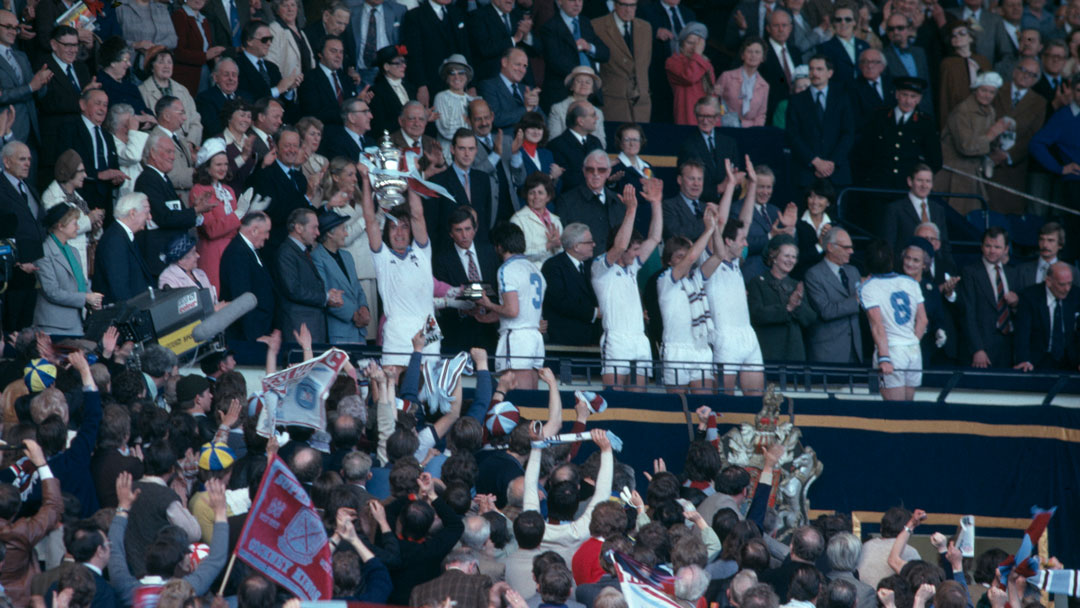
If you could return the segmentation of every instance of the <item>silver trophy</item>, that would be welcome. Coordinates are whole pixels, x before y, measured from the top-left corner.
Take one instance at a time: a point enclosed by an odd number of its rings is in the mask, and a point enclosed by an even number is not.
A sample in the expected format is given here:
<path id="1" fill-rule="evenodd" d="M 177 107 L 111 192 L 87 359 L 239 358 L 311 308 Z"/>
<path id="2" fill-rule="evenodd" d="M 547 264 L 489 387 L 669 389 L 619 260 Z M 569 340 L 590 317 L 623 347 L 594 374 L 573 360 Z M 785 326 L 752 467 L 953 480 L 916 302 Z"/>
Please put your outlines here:
<path id="1" fill-rule="evenodd" d="M 375 192 L 377 204 L 386 211 L 407 201 L 406 193 L 408 189 L 407 179 L 399 174 L 402 153 L 392 142 L 388 131 L 384 131 L 384 136 L 374 154 L 374 163 L 377 169 L 371 173 L 372 186 Z"/>

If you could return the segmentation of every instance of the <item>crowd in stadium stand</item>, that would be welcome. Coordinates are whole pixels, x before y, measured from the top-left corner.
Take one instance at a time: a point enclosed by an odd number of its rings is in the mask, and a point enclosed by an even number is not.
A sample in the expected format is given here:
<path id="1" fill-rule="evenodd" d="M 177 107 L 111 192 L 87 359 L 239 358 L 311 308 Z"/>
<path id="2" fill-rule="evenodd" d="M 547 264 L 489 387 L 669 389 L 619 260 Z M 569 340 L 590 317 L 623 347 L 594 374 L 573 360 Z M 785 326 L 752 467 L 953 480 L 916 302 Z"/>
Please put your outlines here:
<path id="1" fill-rule="evenodd" d="M 0 606 L 221 606 L 220 589 L 242 607 L 278 605 L 289 594 L 243 564 L 223 573 L 271 455 L 281 458 L 310 495 L 332 540 L 335 598 L 413 606 L 625 606 L 609 555 L 614 551 L 675 575 L 678 604 L 751 608 L 941 608 L 1025 606 L 1032 601 L 1021 578 L 983 592 L 1003 554 L 981 554 L 972 573 L 951 544 L 935 538 L 940 555 L 920 557 L 905 541 L 925 514 L 893 508 L 882 519 L 881 538 L 861 543 L 843 516 L 825 516 L 779 543 L 763 503 L 771 480 L 763 476 L 751 497 L 746 471 L 720 467 L 705 413 L 680 476 L 657 468 L 642 498 L 604 431 L 588 430 L 589 404 L 579 399 L 573 432 L 591 431 L 597 454 L 575 465 L 576 446 L 532 447 L 563 427 L 558 384 L 544 360 L 552 349 L 595 354 L 606 386 L 637 390 L 650 383 L 674 392 L 762 394 L 767 364 L 808 363 L 878 371 L 883 399 L 912 400 L 925 368 L 964 367 L 1076 372 L 1080 365 L 1080 275 L 1074 263 L 1080 247 L 1080 1 L 1012 0 L 370 0 L 13 0 L 0 9 L 0 267 L 3 271 L 3 469 L 0 473 Z M 287 443 L 261 434 L 237 360 L 274 372 L 284 366 L 284 344 L 297 344 L 307 359 L 326 346 L 381 346 L 380 361 L 340 376 L 326 401 L 327 429 L 290 428 Z M 90 337 L 88 319 L 148 291 L 193 288 L 206 291 L 207 314 L 254 295 L 252 308 L 224 330 L 228 349 L 201 359 L 203 374 L 179 375 L 177 355 L 157 343 L 133 344 L 113 326 Z M 508 390 L 544 387 L 553 394 L 546 424 L 494 424 Z M 461 383 L 420 387 L 422 364 L 463 351 L 477 372 L 475 399 L 464 404 Z M 374 147 L 398 149 L 409 184 L 394 207 Z M 442 408 L 408 407 L 442 391 Z M 753 140 L 769 135 L 785 149 L 763 150 Z"/>

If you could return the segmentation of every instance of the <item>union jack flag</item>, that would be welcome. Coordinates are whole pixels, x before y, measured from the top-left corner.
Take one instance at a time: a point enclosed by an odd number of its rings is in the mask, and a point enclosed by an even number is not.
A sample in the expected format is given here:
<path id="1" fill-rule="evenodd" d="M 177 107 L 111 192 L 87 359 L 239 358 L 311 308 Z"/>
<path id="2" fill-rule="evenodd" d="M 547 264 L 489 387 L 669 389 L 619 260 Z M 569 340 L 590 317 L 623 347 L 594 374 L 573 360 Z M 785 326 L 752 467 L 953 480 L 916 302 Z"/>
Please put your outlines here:
<path id="1" fill-rule="evenodd" d="M 674 598 L 674 576 L 647 566 L 621 553 L 609 551 L 605 557 L 613 561 L 622 592 L 629 608 L 650 608 L 658 606 L 664 606 L 672 608 L 683 608 Z"/>

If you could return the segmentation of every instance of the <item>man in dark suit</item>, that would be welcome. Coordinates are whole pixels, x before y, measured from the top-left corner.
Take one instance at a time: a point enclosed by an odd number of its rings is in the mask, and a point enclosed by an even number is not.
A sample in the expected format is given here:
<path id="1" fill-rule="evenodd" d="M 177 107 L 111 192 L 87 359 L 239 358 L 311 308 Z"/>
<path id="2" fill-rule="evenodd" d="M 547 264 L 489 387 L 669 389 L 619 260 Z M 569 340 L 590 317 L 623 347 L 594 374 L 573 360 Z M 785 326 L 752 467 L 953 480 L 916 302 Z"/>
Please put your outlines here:
<path id="1" fill-rule="evenodd" d="M 770 2 L 766 0 L 744 0 L 739 2 L 729 21 L 723 38 L 725 46 L 733 49 L 738 48 L 742 40 L 747 37 L 763 37 L 766 30 L 768 18 L 778 8 L 783 8 L 776 0 Z"/>
<path id="2" fill-rule="evenodd" d="M 125 176 L 119 169 L 119 162 L 114 137 L 102 127 L 108 112 L 108 96 L 100 89 L 89 89 L 84 92 L 80 101 L 81 114 L 80 119 L 71 123 L 62 133 L 61 150 L 74 149 L 82 160 L 87 174 L 79 193 L 87 202 L 91 208 L 105 210 L 107 216 L 111 215 L 116 189 L 125 180 Z"/>
<path id="3" fill-rule="evenodd" d="M 326 36 L 319 52 L 319 64 L 315 70 L 310 71 L 300 86 L 298 91 L 299 105 L 302 115 L 316 117 L 324 123 L 324 129 L 326 125 L 342 124 L 341 108 L 344 100 L 354 96 L 356 91 L 352 79 L 348 77 L 343 68 L 344 52 L 343 40 L 335 36 Z"/>
<path id="4" fill-rule="evenodd" d="M 906 186 L 905 181 L 917 164 L 926 164 L 932 172 L 940 171 L 942 163 L 941 139 L 932 116 L 921 111 L 920 99 L 925 98 L 926 83 L 918 78 L 900 77 L 895 80 L 896 91 L 895 96 L 896 104 L 888 110 L 880 109 L 874 111 L 861 133 L 861 145 L 853 155 L 853 163 L 859 182 L 871 187 L 900 189 Z"/>
<path id="5" fill-rule="evenodd" d="M 276 266 L 283 323 L 282 332 L 287 339 L 300 331 L 301 325 L 306 324 L 314 343 L 323 343 L 327 341 L 327 315 L 326 308 L 343 306 L 342 289 L 327 289 L 310 255 L 310 250 L 314 245 L 319 234 L 318 221 L 314 210 L 309 208 L 297 208 L 290 213 L 286 221 L 288 236 L 277 249 Z"/>
<path id="6" fill-rule="evenodd" d="M 743 204 L 752 204 L 754 209 L 750 216 L 750 220 L 746 228 L 746 247 L 747 254 L 741 265 L 741 272 L 746 282 L 768 272 L 764 259 L 768 243 L 773 234 L 774 229 L 786 228 L 781 220 L 781 210 L 770 202 L 776 178 L 770 167 L 760 164 L 756 169 L 757 177 L 757 184 L 754 201 L 743 200 L 732 204 L 729 216 L 731 220 L 740 219 Z"/>
<path id="7" fill-rule="evenodd" d="M 809 61 L 811 87 L 790 99 L 787 111 L 787 139 L 792 152 L 792 166 L 796 185 L 802 187 L 810 185 L 814 178 L 828 178 L 836 187 L 851 184 L 851 174 L 849 157 L 854 141 L 851 107 L 846 93 L 840 85 L 831 85 L 833 70 L 829 58 L 816 56 Z"/>
<path id="8" fill-rule="evenodd" d="M 4 230 L 5 236 L 13 236 L 18 252 L 18 256 L 5 296 L 3 316 L 5 330 L 17 330 L 32 325 L 36 298 L 34 262 L 45 256 L 42 242 L 47 235 L 40 221 L 46 213 L 39 194 L 26 181 L 30 173 L 31 157 L 29 147 L 19 141 L 12 141 L 5 145 L 2 150 L 4 174 L 0 182 L 0 212 L 9 228 Z"/>
<path id="9" fill-rule="evenodd" d="M 980 368 L 994 367 L 999 368 L 1012 366 L 1013 332 L 1013 321 L 1019 301 L 1015 288 L 1020 283 L 1015 267 L 1003 263 L 1009 246 L 1009 239 L 1006 230 L 993 225 L 984 233 L 982 241 L 982 256 L 980 261 L 963 268 L 960 283 L 960 296 L 965 312 L 961 320 L 961 329 L 967 354 L 973 367 Z"/>
<path id="10" fill-rule="evenodd" d="M 15 139 L 36 147 L 40 140 L 40 135 L 35 98 L 44 96 L 45 92 L 43 88 L 54 75 L 47 66 L 41 66 L 36 73 L 32 71 L 30 63 L 25 53 L 15 48 L 16 39 L 19 32 L 19 21 L 15 14 L 4 10 L 0 10 L 0 105 L 5 106 L 11 105 L 15 111 L 15 119 L 11 127 L 11 133 Z"/>
<path id="11" fill-rule="evenodd" d="M 494 115 L 486 101 L 480 99 L 470 102 L 467 119 L 469 125 L 476 136 L 478 145 L 476 158 L 472 167 L 492 176 L 492 188 L 498 197 L 498 211 L 495 216 L 495 222 L 508 220 L 521 205 L 517 192 L 519 187 L 523 185 L 526 177 L 524 162 L 519 153 L 520 143 L 512 132 L 501 131 L 502 138 L 492 131 Z"/>
<path id="12" fill-rule="evenodd" d="M 70 121 L 77 120 L 80 112 L 79 102 L 82 90 L 93 81 L 85 63 L 77 60 L 79 41 L 77 31 L 68 26 L 58 26 L 52 30 L 51 46 L 53 51 L 45 61 L 45 67 L 54 74 L 38 104 L 40 116 L 42 142 L 38 174 L 41 183 L 48 183 L 52 178 L 56 158 L 63 150 L 57 149 L 62 131 Z"/>
<path id="13" fill-rule="evenodd" d="M 877 110 L 893 107 L 895 99 L 895 88 L 892 78 L 886 70 L 886 62 L 880 50 L 871 48 L 863 51 L 859 58 L 859 68 L 860 74 L 856 77 L 850 90 L 851 103 L 855 121 L 856 133 L 861 133 L 863 129 Z M 856 146 L 860 145 L 857 140 Z"/>
<path id="14" fill-rule="evenodd" d="M 491 583 L 491 579 L 477 570 L 477 558 L 471 550 L 464 548 L 451 552 L 443 561 L 445 572 L 435 578 L 412 588 L 408 603 L 417 606 L 443 601 L 438 598 L 452 597 L 464 605 L 476 606 L 485 603 Z"/>
<path id="15" fill-rule="evenodd" d="M 531 13 L 516 5 L 515 0 L 494 0 L 489 4 L 481 6 L 469 14 L 468 27 L 476 78 L 482 80 L 495 77 L 500 68 L 500 62 L 509 48 L 519 48 L 528 55 L 538 56 L 535 40 L 537 36 L 531 32 L 534 25 Z M 527 75 L 530 84 L 532 84 L 531 75 Z"/>
<path id="16" fill-rule="evenodd" d="M 275 136 L 277 158 L 274 163 L 258 171 L 255 175 L 254 189 L 257 194 L 271 198 L 272 202 L 266 211 L 272 222 L 268 253 L 274 255 L 279 245 L 287 238 L 287 220 L 294 209 L 309 208 L 313 206 L 307 197 L 308 183 L 299 166 L 300 136 L 294 127 L 285 126 Z"/>
<path id="17" fill-rule="evenodd" d="M 140 242 L 147 268 L 155 278 L 166 268 L 159 256 L 174 238 L 201 224 L 201 215 L 217 204 L 210 200 L 209 194 L 194 201 L 194 207 L 188 207 L 177 193 L 168 174 L 172 170 L 175 160 L 175 144 L 168 136 L 155 133 L 148 138 L 146 145 L 145 168 L 135 183 L 135 191 L 144 193 L 148 197 L 152 219 L 158 227 L 140 234 Z"/>
<path id="18" fill-rule="evenodd" d="M 295 89 L 303 76 L 297 73 L 282 75 L 278 66 L 273 62 L 266 59 L 273 35 L 266 23 L 258 20 L 252 20 L 243 27 L 243 46 L 236 55 L 236 59 L 239 71 L 238 89 L 251 99 L 270 97 L 285 103 L 295 98 Z"/>
<path id="19" fill-rule="evenodd" d="M 885 45 L 883 53 L 887 63 L 887 70 L 894 80 L 906 77 L 920 79 L 926 83 L 919 106 L 920 110 L 929 116 L 934 117 L 933 97 L 930 85 L 931 77 L 926 51 L 912 43 L 914 32 L 910 19 L 902 13 L 892 13 L 886 23 L 886 28 L 889 44 Z"/>
<path id="20" fill-rule="evenodd" d="M 460 54 L 468 59 L 471 55 L 465 23 L 465 12 L 453 4 L 451 0 L 433 0 L 408 11 L 402 21 L 402 40 L 408 50 L 407 78 L 419 87 L 418 96 L 424 97 L 424 88 L 429 99 L 433 101 L 436 94 L 447 87 L 439 74 L 443 60 L 454 53 Z"/>
<path id="21" fill-rule="evenodd" d="M 586 224 L 578 222 L 566 222 L 561 237 L 564 251 L 546 260 L 541 269 L 547 284 L 543 305 L 543 318 L 548 321 L 548 340 L 549 344 L 580 346 L 598 344 L 602 328 L 597 300 L 591 281 L 591 270 L 594 250 L 600 246 Z M 609 205 L 616 201 L 608 200 Z"/>
<path id="22" fill-rule="evenodd" d="M 1040 226 L 1038 241 L 1039 255 L 1037 259 L 1017 265 L 1018 281 L 1017 292 L 1019 293 L 1033 285 L 1040 284 L 1044 282 L 1051 267 L 1060 261 L 1059 255 L 1064 246 L 1066 236 L 1064 227 L 1060 223 L 1052 221 Z M 1073 281 L 1075 286 L 1080 286 L 1080 273 L 1073 272 Z"/>
<path id="23" fill-rule="evenodd" d="M 355 38 L 352 34 L 350 27 L 350 9 L 344 2 L 335 1 L 323 8 L 320 20 L 313 21 L 304 28 L 304 32 L 307 37 L 312 49 L 317 51 L 322 48 L 326 38 L 332 36 L 340 38 L 343 44 L 343 58 L 342 65 L 354 86 L 359 76 L 356 70 L 357 60 Z"/>
<path id="24" fill-rule="evenodd" d="M 576 169 L 582 166 L 587 155 L 593 151 L 602 149 L 602 145 L 598 138 L 591 134 L 595 127 L 597 119 L 595 108 L 589 102 L 576 102 L 571 104 L 567 112 L 567 130 L 548 143 L 548 149 L 552 152 L 554 163 L 565 169 L 562 179 L 562 190 L 567 193 L 585 182 L 585 176 Z"/>
<path id="25" fill-rule="evenodd" d="M 360 98 L 354 97 L 345 100 L 341 107 L 341 113 L 337 124 L 329 124 L 324 130 L 319 149 L 319 153 L 330 159 L 341 156 L 357 162 L 365 147 L 378 145 L 378 141 L 369 138 L 367 134 L 370 129 L 372 118 L 372 113 L 367 102 Z"/>
<path id="26" fill-rule="evenodd" d="M 472 283 L 481 283 L 496 289 L 499 263 L 491 246 L 483 242 L 476 242 L 476 225 L 474 217 L 475 210 L 465 204 L 451 210 L 448 220 L 449 244 L 433 257 L 433 275 L 439 280 L 456 287 Z M 456 353 L 474 346 L 480 346 L 490 350 L 494 348 L 497 342 L 498 323 L 482 323 L 470 312 L 447 307 L 440 312 L 439 323 L 444 335 L 442 344 L 445 352 Z"/>
<path id="27" fill-rule="evenodd" d="M 605 185 L 611 171 L 610 158 L 601 150 L 595 150 L 587 155 L 583 163 L 584 183 L 573 190 L 564 190 L 562 195 L 556 200 L 556 212 L 565 226 L 575 222 L 585 224 L 589 229 L 597 250 L 605 251 L 609 248 L 610 238 L 621 224 L 625 211 L 625 207 L 615 194 Z"/>
<path id="28" fill-rule="evenodd" d="M 206 2 L 202 10 L 203 14 L 210 20 L 213 39 L 220 42 L 228 47 L 239 47 L 243 42 L 242 32 L 251 19 L 252 13 L 249 0 L 226 0 L 225 2 L 217 1 Z"/>
<path id="29" fill-rule="evenodd" d="M 104 294 L 104 304 L 121 303 L 146 291 L 155 282 L 147 265 L 135 235 L 145 230 L 151 212 L 146 194 L 137 191 L 120 197 L 114 208 L 116 221 L 105 230 L 97 245 L 94 274 L 94 290 Z"/>
<path id="30" fill-rule="evenodd" d="M 258 252 L 265 244 L 271 232 L 271 221 L 265 213 L 253 210 L 242 218 L 239 233 L 227 246 L 222 255 L 220 265 L 221 289 L 220 300 L 230 301 L 247 292 L 253 293 L 257 300 L 256 307 L 226 329 L 228 338 L 253 341 L 272 332 L 274 324 L 276 309 L 276 286 L 268 269 L 264 264 Z"/>
<path id="31" fill-rule="evenodd" d="M 1068 104 L 1068 93 L 1069 89 L 1067 79 L 1063 76 L 1062 71 L 1069 56 L 1068 45 L 1061 39 L 1051 39 L 1046 42 L 1041 55 L 1042 65 L 1042 73 L 1032 90 L 1047 100 L 1047 105 L 1045 117 L 1047 119 L 1058 109 Z"/>
<path id="32" fill-rule="evenodd" d="M 694 242 L 704 230 L 703 216 L 706 204 L 702 197 L 704 186 L 704 165 L 694 158 L 680 163 L 678 178 L 679 194 L 662 202 L 663 224 L 663 237 L 665 241 L 674 236 L 684 237 Z"/>
<path id="33" fill-rule="evenodd" d="M 734 166 L 742 162 L 735 140 L 719 133 L 716 127 L 719 121 L 720 108 L 715 98 L 706 97 L 695 104 L 695 114 L 698 126 L 698 133 L 685 138 L 679 150 L 677 161 L 680 166 L 688 160 L 696 159 L 704 166 L 704 183 L 702 197 L 707 202 L 717 201 L 722 189 L 721 185 L 726 177 L 724 160 L 730 160 Z"/>
<path id="34" fill-rule="evenodd" d="M 915 165 L 907 177 L 909 192 L 907 197 L 888 204 L 885 209 L 879 232 L 895 253 L 897 259 L 901 259 L 903 250 L 919 225 L 925 222 L 932 222 L 939 228 L 938 238 L 948 246 L 949 241 L 945 206 L 940 201 L 928 198 L 933 186 L 934 172 L 929 166 L 920 163 Z"/>
<path id="35" fill-rule="evenodd" d="M 399 43 L 402 20 L 408 9 L 394 0 L 366 0 L 361 3 L 350 3 L 351 11 L 351 22 L 350 31 L 345 34 L 353 37 L 357 54 L 357 67 L 363 82 L 368 85 L 375 83 L 376 74 L 382 63 L 376 60 L 377 51 L 385 47 L 392 47 Z"/>
<path id="36" fill-rule="evenodd" d="M 564 98 L 566 93 L 564 81 L 574 67 L 586 64 L 599 73 L 598 64 L 609 60 L 610 54 L 609 49 L 596 35 L 589 20 L 581 16 L 582 2 L 574 0 L 558 0 L 558 10 L 553 17 L 541 25 L 539 33 L 545 64 L 544 80 L 542 88 L 541 105 L 546 109 Z"/>
<path id="37" fill-rule="evenodd" d="M 833 10 L 832 21 L 834 36 L 828 40 L 818 45 L 815 52 L 826 57 L 833 63 L 831 69 L 835 71 L 834 82 L 842 88 L 847 88 L 858 73 L 856 63 L 860 54 L 870 46 L 863 39 L 854 37 L 856 25 L 853 5 L 847 4 L 837 4 Z"/>
<path id="38" fill-rule="evenodd" d="M 249 103 L 252 101 L 246 92 L 238 91 L 239 75 L 239 69 L 235 60 L 229 57 L 221 57 L 217 61 L 211 74 L 212 85 L 197 95 L 195 100 L 197 109 L 201 118 L 205 135 L 210 136 L 220 135 L 227 125 L 221 122 L 220 114 L 226 102 L 238 97 Z"/>
<path id="39" fill-rule="evenodd" d="M 811 329 L 808 345 L 809 361 L 847 364 L 858 364 L 862 359 L 862 337 L 859 319 L 860 309 L 858 290 L 861 278 L 856 268 L 849 263 L 853 250 L 851 238 L 845 230 L 836 227 L 824 235 L 825 258 L 807 270 L 804 281 L 808 300 L 820 319 Z"/>
<path id="40" fill-rule="evenodd" d="M 956 289 L 960 275 L 960 269 L 951 255 L 951 245 L 947 243 L 942 244 L 941 231 L 933 222 L 919 223 L 915 230 L 914 236 L 925 239 L 931 243 L 934 251 L 933 257 L 930 259 L 928 272 L 935 286 L 939 288 L 946 301 L 950 303 L 956 303 L 958 295 Z"/>
<path id="41" fill-rule="evenodd" d="M 1075 274 L 1074 267 L 1062 262 L 1054 263 L 1046 275 L 1045 285 L 1033 285 L 1020 292 L 1019 305 L 1016 316 L 1015 368 L 1023 371 L 1042 370 L 1076 370 L 1078 362 L 1077 341 L 1077 318 L 1080 314 L 1080 289 L 1074 289 Z"/>
<path id="42" fill-rule="evenodd" d="M 653 104 L 652 109 L 652 122 L 669 122 L 673 115 L 673 94 L 664 66 L 668 57 L 677 52 L 678 36 L 685 24 L 697 20 L 693 10 L 687 7 L 679 0 L 659 0 L 661 1 L 640 5 L 641 18 L 649 22 L 653 29 L 654 36 L 649 74 L 649 81 Z"/>
<path id="43" fill-rule="evenodd" d="M 451 212 L 456 206 L 468 205 L 476 211 L 476 238 L 483 242 L 488 242 L 488 235 L 497 213 L 497 200 L 491 188 L 490 175 L 473 168 L 477 147 L 476 137 L 471 130 L 462 128 L 455 133 L 451 143 L 451 161 L 449 169 L 433 176 L 432 181 L 442 186 L 453 196 L 452 200 L 443 197 L 424 200 L 425 218 L 427 225 L 434 228 L 431 236 L 437 248 L 447 247 L 447 233 L 440 229 L 447 226 Z"/>
<path id="44" fill-rule="evenodd" d="M 794 78 L 793 71 L 800 62 L 801 55 L 792 39 L 792 16 L 787 11 L 781 10 L 772 12 L 769 16 L 765 27 L 766 31 L 765 59 L 760 68 L 761 75 L 769 85 L 769 92 L 766 124 L 772 124 L 772 117 L 778 104 L 789 97 Z"/>
<path id="45" fill-rule="evenodd" d="M 518 123 L 525 112 L 539 111 L 539 91 L 526 86 L 523 81 L 528 71 L 528 55 L 518 47 L 508 47 L 501 60 L 499 72 L 494 76 L 477 84 L 477 92 L 488 104 L 494 113 L 496 128 L 512 128 Z"/>

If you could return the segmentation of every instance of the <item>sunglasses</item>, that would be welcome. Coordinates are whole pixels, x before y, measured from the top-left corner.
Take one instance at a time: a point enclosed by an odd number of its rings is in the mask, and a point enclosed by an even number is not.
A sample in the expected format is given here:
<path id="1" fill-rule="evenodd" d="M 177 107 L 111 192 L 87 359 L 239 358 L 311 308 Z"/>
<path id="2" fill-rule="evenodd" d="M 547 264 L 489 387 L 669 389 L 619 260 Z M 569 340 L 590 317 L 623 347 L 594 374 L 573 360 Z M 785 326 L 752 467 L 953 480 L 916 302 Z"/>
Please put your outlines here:
<path id="1" fill-rule="evenodd" d="M 467 75 L 467 71 L 463 70 L 451 70 L 449 71 L 448 72 L 448 76 L 458 76 Z"/>
<path id="2" fill-rule="evenodd" d="M 264 36 L 266 37 L 258 38 L 258 41 L 264 44 L 267 44 L 273 41 L 273 36 Z"/>
<path id="3" fill-rule="evenodd" d="M 844 16 L 846 17 L 834 17 L 834 21 L 847 23 L 849 22 L 853 22 L 855 21 L 854 17 L 850 17 Z"/>

